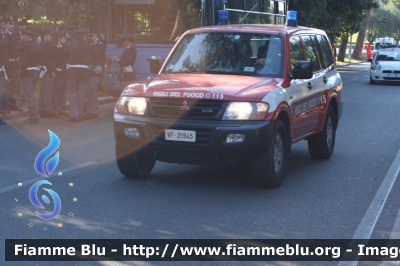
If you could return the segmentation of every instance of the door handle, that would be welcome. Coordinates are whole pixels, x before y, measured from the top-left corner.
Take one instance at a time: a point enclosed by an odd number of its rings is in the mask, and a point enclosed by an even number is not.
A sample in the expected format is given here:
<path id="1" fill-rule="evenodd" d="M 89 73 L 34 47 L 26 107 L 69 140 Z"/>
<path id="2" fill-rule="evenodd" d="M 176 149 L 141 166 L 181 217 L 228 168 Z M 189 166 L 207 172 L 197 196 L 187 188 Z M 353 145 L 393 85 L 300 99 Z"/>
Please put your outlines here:
<path id="1" fill-rule="evenodd" d="M 324 75 L 323 80 L 323 81 L 326 85 L 327 82 L 327 79 Z"/>
<path id="2" fill-rule="evenodd" d="M 312 89 L 313 85 L 311 82 L 308 82 L 308 86 L 307 86 L 309 89 L 310 91 Z"/>

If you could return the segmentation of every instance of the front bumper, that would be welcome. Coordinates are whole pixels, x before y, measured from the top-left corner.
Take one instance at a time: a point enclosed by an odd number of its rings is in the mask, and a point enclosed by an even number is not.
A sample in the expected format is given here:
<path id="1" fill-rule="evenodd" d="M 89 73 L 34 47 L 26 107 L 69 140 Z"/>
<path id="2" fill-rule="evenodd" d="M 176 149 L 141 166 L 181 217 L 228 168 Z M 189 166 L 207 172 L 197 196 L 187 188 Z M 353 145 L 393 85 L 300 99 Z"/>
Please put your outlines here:
<path id="1" fill-rule="evenodd" d="M 131 116 L 114 113 L 114 133 L 116 142 L 125 145 L 132 152 L 136 152 L 141 155 L 154 158 L 157 160 L 172 163 L 201 164 L 211 164 L 241 161 L 254 158 L 262 154 L 267 148 L 273 125 L 273 121 L 220 121 L 188 120 L 184 119 L 173 121 L 167 119 Z M 172 129 L 196 131 L 196 142 L 189 142 L 171 141 L 165 140 L 164 133 L 164 129 Z M 228 134 L 244 134 L 245 138 L 243 142 L 239 143 L 226 143 L 226 138 Z M 139 132 L 141 138 L 132 138 L 125 135 L 124 129 L 128 127 L 136 128 Z"/>
<path id="2" fill-rule="evenodd" d="M 393 72 L 392 74 L 392 70 L 371 70 L 371 79 L 376 82 L 400 82 L 400 70 L 393 70 Z"/>

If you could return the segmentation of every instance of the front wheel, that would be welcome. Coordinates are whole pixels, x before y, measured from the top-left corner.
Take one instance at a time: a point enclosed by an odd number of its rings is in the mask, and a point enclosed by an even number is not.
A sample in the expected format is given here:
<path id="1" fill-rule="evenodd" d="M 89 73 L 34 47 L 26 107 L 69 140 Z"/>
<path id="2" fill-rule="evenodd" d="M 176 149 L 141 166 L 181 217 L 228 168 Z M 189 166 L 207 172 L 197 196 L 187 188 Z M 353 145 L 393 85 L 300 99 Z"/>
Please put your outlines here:
<path id="1" fill-rule="evenodd" d="M 370 84 L 375 84 L 375 82 L 372 78 L 371 73 L 370 75 Z"/>
<path id="2" fill-rule="evenodd" d="M 324 123 L 323 130 L 319 133 L 313 136 L 308 139 L 308 147 L 310 155 L 314 158 L 319 159 L 329 159 L 332 154 L 334 149 L 336 132 L 337 122 L 337 117 L 334 109 L 330 106 L 328 109 L 327 115 Z"/>
<path id="3" fill-rule="evenodd" d="M 155 158 L 142 156 L 138 154 L 134 151 L 127 151 L 126 145 L 116 142 L 116 159 L 118 167 L 121 173 L 127 177 L 131 177 L 138 178 L 147 177 L 151 172 L 154 167 L 156 161 Z"/>
<path id="4" fill-rule="evenodd" d="M 264 187 L 275 188 L 280 186 L 282 182 L 284 174 L 288 159 L 290 145 L 287 130 L 282 121 L 277 120 L 274 127 L 267 149 L 262 155 L 256 158 L 250 162 L 252 180 L 255 185 Z"/>

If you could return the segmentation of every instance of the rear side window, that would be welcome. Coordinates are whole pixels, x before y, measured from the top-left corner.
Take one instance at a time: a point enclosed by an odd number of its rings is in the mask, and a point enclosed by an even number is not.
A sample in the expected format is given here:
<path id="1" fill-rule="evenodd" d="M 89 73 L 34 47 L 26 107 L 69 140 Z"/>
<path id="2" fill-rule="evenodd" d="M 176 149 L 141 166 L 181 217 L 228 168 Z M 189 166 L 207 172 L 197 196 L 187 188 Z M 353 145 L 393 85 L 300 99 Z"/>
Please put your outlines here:
<path id="1" fill-rule="evenodd" d="M 306 50 L 307 60 L 309 60 L 313 62 L 313 68 L 314 72 L 316 72 L 322 69 L 322 67 L 320 61 L 319 54 L 317 48 L 317 43 L 316 45 L 314 36 L 302 36 L 303 41 L 306 47 Z"/>
<path id="2" fill-rule="evenodd" d="M 323 35 L 316 35 L 316 37 L 321 48 L 323 56 L 323 60 L 325 61 L 325 64 L 327 67 L 334 63 L 331 50 L 331 47 L 328 40 L 327 41 L 327 37 Z"/>
<path id="3" fill-rule="evenodd" d="M 293 37 L 291 38 L 290 39 L 290 59 L 289 70 L 291 73 L 293 69 L 296 64 L 300 61 L 305 60 L 304 55 L 303 49 L 301 43 L 300 37 Z"/>

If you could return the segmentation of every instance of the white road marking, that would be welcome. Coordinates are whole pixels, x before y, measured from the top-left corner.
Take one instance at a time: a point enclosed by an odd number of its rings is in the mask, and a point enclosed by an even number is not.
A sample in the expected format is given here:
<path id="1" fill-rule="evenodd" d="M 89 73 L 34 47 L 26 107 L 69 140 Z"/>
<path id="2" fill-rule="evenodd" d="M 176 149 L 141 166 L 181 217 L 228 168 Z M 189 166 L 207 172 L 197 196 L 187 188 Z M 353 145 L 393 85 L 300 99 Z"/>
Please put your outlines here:
<path id="1" fill-rule="evenodd" d="M 396 220 L 394 224 L 390 238 L 391 239 L 400 239 L 400 210 L 399 210 Z"/>
<path id="2" fill-rule="evenodd" d="M 385 262 L 381 262 L 380 266 L 399 266 L 400 264 L 400 262 L 398 261 L 383 261 Z"/>
<path id="3" fill-rule="evenodd" d="M 390 235 L 389 239 L 400 239 L 400 209 L 398 213 L 397 212 L 397 217 L 395 222 L 394 223 L 393 227 L 392 232 Z M 391 266 L 400 265 L 400 261 L 382 261 L 380 265 L 381 266 Z"/>
<path id="4" fill-rule="evenodd" d="M 372 232 L 380 214 L 385 203 L 390 193 L 394 183 L 400 171 L 400 151 L 399 151 L 384 179 L 374 198 L 369 207 L 363 219 L 359 225 L 354 235 L 353 234 L 353 239 L 369 239 Z"/>
<path id="5" fill-rule="evenodd" d="M 372 233 L 378 219 L 381 213 L 387 199 L 392 189 L 394 183 L 400 171 L 400 151 L 399 151 L 380 186 L 376 194 L 364 216 L 352 238 L 353 239 L 369 239 Z M 354 266 L 358 264 L 358 261 L 342 261 L 337 265 L 342 266 Z M 394 231 L 399 229 L 400 225 L 399 226 L 400 221 L 399 214 L 396 220 Z"/>
<path id="6" fill-rule="evenodd" d="M 400 239 L 400 209 L 399 211 L 396 220 L 393 227 L 392 232 L 389 239 Z M 385 261 L 380 263 L 381 266 L 389 266 L 400 265 L 400 261 Z M 390 241 L 389 242 L 390 244 Z"/>
<path id="7" fill-rule="evenodd" d="M 40 180 L 47 179 L 49 179 L 53 177 L 58 177 L 58 175 L 57 173 L 53 173 L 47 178 L 41 176 L 32 178 L 21 182 L 23 187 L 24 186 L 32 184 Z M 77 165 L 61 170 L 64 173 L 70 172 L 78 169 L 92 165 L 98 163 L 95 161 L 90 161 Z M 0 194 L 13 190 L 20 188 L 22 187 L 17 184 L 14 185 L 8 186 L 9 187 L 0 188 Z M 62 178 L 64 177 L 59 177 Z"/>

